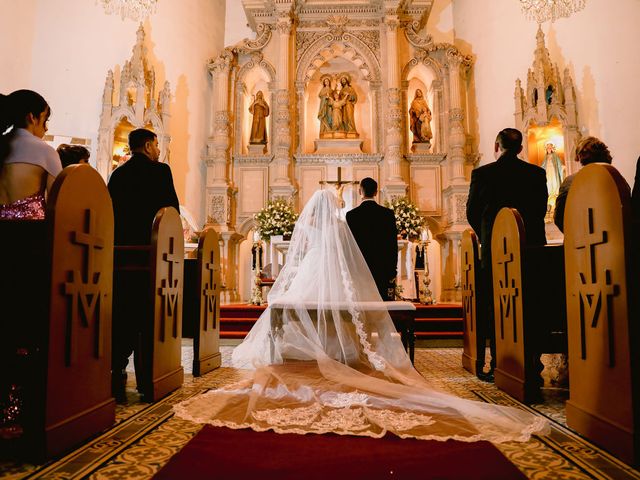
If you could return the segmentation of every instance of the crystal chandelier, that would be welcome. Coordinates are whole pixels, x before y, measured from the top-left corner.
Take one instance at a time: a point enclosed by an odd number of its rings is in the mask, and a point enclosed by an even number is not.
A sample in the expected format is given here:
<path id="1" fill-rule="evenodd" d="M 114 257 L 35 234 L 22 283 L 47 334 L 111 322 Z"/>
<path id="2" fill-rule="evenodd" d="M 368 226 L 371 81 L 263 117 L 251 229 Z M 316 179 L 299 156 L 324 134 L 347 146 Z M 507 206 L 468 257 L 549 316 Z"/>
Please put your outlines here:
<path id="1" fill-rule="evenodd" d="M 553 22 L 559 18 L 564 17 L 568 17 L 573 13 L 582 10 L 585 6 L 586 0 L 520 0 L 522 10 L 526 17 L 540 24 L 549 20 Z"/>
<path id="2" fill-rule="evenodd" d="M 97 2 L 101 4 L 107 14 L 112 14 L 116 13 L 120 15 L 122 19 L 129 18 L 137 22 L 143 22 L 150 14 L 155 12 L 158 0 L 97 0 Z"/>

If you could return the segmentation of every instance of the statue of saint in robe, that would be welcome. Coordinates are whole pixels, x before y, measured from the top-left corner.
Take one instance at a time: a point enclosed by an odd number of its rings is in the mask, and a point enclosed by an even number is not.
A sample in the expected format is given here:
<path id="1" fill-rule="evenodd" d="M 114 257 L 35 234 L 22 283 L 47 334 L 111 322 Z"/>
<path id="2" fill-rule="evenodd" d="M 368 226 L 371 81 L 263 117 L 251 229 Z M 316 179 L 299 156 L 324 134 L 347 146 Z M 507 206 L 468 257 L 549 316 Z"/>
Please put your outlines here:
<path id="1" fill-rule="evenodd" d="M 258 91 L 253 102 L 249 108 L 249 112 L 253 115 L 249 144 L 262 144 L 267 145 L 266 117 L 268 117 L 270 112 L 269 107 L 265 100 L 264 100 L 262 91 Z"/>
<path id="2" fill-rule="evenodd" d="M 432 115 L 430 110 L 421 90 L 417 89 L 409 110 L 410 118 L 410 129 L 413 134 L 413 143 L 429 143 L 432 137 L 433 137 L 430 125 Z"/>
<path id="3" fill-rule="evenodd" d="M 344 127 L 344 131 L 346 132 L 348 138 L 358 137 L 358 133 L 356 127 L 354 114 L 356 102 L 358 98 L 355 90 L 351 85 L 351 77 L 347 74 L 342 74 L 340 77 L 340 83 L 342 87 L 340 91 L 341 98 L 345 101 L 342 114 Z"/>
<path id="4" fill-rule="evenodd" d="M 327 75 L 323 75 L 321 78 L 322 83 L 322 87 L 318 95 L 320 100 L 317 118 L 320 120 L 320 127 L 319 138 L 331 138 L 330 132 L 332 131 L 332 118 L 333 114 L 332 112 L 331 101 L 333 97 L 333 90 L 331 86 L 331 76 Z"/>

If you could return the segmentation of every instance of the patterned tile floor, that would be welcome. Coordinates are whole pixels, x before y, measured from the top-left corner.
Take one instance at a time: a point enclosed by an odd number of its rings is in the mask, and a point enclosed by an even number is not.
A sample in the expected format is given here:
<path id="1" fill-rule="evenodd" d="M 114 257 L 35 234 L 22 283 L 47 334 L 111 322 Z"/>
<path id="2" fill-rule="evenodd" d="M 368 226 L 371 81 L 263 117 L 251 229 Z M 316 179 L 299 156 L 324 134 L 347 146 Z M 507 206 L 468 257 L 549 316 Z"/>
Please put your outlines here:
<path id="1" fill-rule="evenodd" d="M 60 480 L 87 478 L 98 480 L 109 479 L 149 479 L 200 430 L 201 426 L 172 417 L 172 405 L 205 390 L 219 387 L 239 379 L 239 371 L 229 367 L 232 347 L 222 347 L 223 367 L 199 378 L 191 377 L 190 369 L 192 350 L 185 345 L 183 349 L 183 364 L 186 370 L 185 383 L 181 389 L 156 404 L 141 403 L 131 380 L 128 386 L 129 404 L 117 408 L 117 422 L 114 427 L 63 458 L 44 465 L 32 465 L 0 462 L 0 479 L 48 478 Z M 555 388 L 545 389 L 544 402 L 530 407 L 520 404 L 490 384 L 482 382 L 461 368 L 461 348 L 421 348 L 416 350 L 415 367 L 437 387 L 464 398 L 512 405 L 538 412 L 553 420 L 551 434 L 543 438 L 536 437 L 525 443 L 512 442 L 496 445 L 530 479 L 640 479 L 640 473 L 593 446 L 566 428 L 564 421 L 564 402 L 567 396 L 567 390 Z M 547 368 L 543 374 L 550 378 L 547 372 L 554 369 Z"/>

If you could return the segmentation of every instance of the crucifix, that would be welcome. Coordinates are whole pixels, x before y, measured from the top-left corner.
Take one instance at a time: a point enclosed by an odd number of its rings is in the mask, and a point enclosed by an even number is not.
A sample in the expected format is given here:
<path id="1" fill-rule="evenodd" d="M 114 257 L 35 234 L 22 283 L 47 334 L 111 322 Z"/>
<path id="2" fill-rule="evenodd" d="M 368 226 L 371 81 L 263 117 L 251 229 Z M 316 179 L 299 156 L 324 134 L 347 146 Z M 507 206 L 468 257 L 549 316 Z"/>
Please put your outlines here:
<path id="1" fill-rule="evenodd" d="M 342 194 L 343 192 L 344 186 L 351 184 L 355 185 L 359 184 L 359 181 L 350 181 L 342 180 L 341 173 L 341 168 L 343 167 L 337 166 L 337 180 L 327 181 L 323 180 L 319 182 L 322 186 L 326 184 L 335 185 L 340 208 L 344 208 L 345 204 Z"/>

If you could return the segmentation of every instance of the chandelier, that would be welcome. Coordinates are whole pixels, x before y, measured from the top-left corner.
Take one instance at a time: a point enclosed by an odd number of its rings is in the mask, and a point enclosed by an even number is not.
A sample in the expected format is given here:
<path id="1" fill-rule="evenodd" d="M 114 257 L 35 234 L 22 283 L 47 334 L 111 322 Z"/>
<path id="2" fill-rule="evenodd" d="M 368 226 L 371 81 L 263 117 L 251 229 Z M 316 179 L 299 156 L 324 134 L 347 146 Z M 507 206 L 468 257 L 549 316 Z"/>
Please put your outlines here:
<path id="1" fill-rule="evenodd" d="M 120 15 L 122 19 L 129 18 L 137 22 L 143 22 L 150 14 L 155 12 L 158 0 L 97 0 L 97 2 L 101 4 L 107 14 L 112 14 L 116 13 Z"/>
<path id="2" fill-rule="evenodd" d="M 564 17 L 569 17 L 571 14 L 581 10 L 585 7 L 586 0 L 520 0 L 522 10 L 528 19 L 534 20 L 539 24 L 549 20 L 553 22 L 559 18 Z"/>

